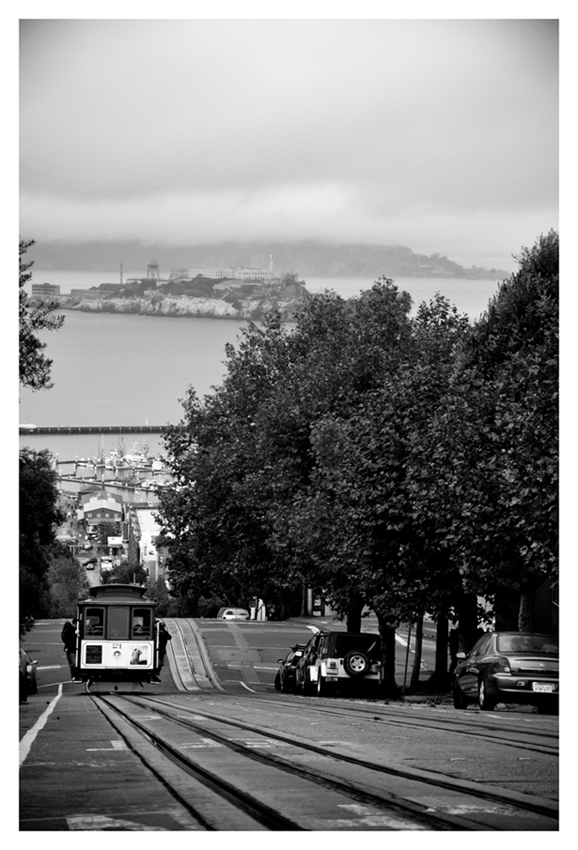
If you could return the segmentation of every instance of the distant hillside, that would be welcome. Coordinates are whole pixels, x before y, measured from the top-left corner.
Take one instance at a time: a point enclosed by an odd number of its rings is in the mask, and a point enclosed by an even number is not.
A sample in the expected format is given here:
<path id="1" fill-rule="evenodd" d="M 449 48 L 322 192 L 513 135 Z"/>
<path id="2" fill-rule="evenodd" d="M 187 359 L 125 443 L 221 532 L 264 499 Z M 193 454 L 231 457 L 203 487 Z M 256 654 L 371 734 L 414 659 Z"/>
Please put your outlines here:
<path id="1" fill-rule="evenodd" d="M 172 267 L 212 267 L 267 267 L 272 254 L 275 276 L 289 272 L 297 272 L 301 278 L 314 277 L 366 277 L 376 279 L 382 276 L 393 277 L 450 277 L 499 280 L 509 276 L 505 270 L 474 267 L 466 268 L 437 253 L 429 256 L 417 254 L 404 246 L 383 246 L 354 244 L 340 245 L 309 241 L 290 243 L 266 242 L 228 242 L 179 246 L 144 245 L 136 241 L 75 243 L 74 242 L 38 242 L 28 251 L 28 257 L 42 270 L 112 271 L 122 264 L 125 269 L 146 271 L 147 263 L 152 259 L 158 261 L 162 277 L 167 277 Z"/>

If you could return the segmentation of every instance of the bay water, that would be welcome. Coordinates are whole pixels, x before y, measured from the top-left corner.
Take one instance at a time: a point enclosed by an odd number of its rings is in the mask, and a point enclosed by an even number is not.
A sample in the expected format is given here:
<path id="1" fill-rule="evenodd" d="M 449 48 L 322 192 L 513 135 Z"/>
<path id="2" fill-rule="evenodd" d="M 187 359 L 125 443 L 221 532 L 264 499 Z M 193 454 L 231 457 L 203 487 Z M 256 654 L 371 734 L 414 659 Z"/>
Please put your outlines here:
<path id="1" fill-rule="evenodd" d="M 124 426 L 177 424 L 184 411 L 180 402 L 191 385 L 200 397 L 210 394 L 224 378 L 227 342 L 237 347 L 246 322 L 237 320 L 147 316 L 132 314 L 102 314 L 62 311 L 65 321 L 62 329 L 40 335 L 47 345 L 45 352 L 52 361 L 52 389 L 34 392 L 20 387 L 18 410 L 19 422 L 45 426 Z M 498 281 L 443 278 L 401 278 L 395 282 L 399 289 L 410 293 L 415 308 L 439 292 L 472 320 L 479 318 L 498 289 Z M 47 448 L 61 459 L 89 458 L 118 447 L 119 435 L 20 435 L 20 446 L 27 445 L 35 449 Z M 86 289 L 104 282 L 120 282 L 118 273 L 33 270 L 32 282 L 59 284 L 63 295 L 69 293 L 71 288 Z M 346 298 L 355 296 L 372 286 L 374 279 L 346 278 L 311 278 L 304 281 L 312 294 L 328 289 Z M 163 445 L 156 434 L 138 435 L 137 442 L 148 444 L 150 457 L 161 453 Z M 127 451 L 135 440 L 134 436 L 124 435 L 122 441 Z M 124 278 L 141 276 L 128 272 Z"/>

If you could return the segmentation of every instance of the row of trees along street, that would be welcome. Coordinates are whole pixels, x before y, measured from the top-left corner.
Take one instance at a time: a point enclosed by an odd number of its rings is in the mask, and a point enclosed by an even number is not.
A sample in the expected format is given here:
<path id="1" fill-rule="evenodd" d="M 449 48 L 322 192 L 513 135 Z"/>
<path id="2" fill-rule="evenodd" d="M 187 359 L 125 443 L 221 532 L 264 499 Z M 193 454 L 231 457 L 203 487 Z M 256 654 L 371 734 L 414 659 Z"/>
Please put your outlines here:
<path id="1" fill-rule="evenodd" d="M 180 426 L 169 428 L 164 439 L 177 485 L 161 494 L 159 516 L 164 528 L 161 543 L 168 546 L 171 584 L 181 615 L 198 615 L 221 604 L 241 604 L 258 595 L 277 618 L 302 614 L 305 588 L 315 588 L 346 618 L 348 630 L 359 631 L 364 605 L 376 613 L 383 642 L 387 687 L 395 694 L 395 630 L 403 623 L 416 624 L 415 666 L 419 670 L 421 625 L 426 612 L 437 621 L 437 677 L 446 680 L 448 622 L 457 622 L 465 647 L 472 646 L 478 626 L 477 598 L 488 601 L 500 625 L 531 630 L 536 591 L 558 571 L 558 236 L 553 230 L 516 258 L 520 269 L 503 282 L 480 319 L 472 323 L 441 295 L 413 311 L 410 296 L 382 276 L 367 293 L 346 301 L 330 291 L 311 297 L 293 325 L 286 326 L 272 313 L 260 327 L 249 323 L 236 347 L 227 346 L 224 383 L 200 400 L 192 387 L 183 402 L 184 415 Z"/>

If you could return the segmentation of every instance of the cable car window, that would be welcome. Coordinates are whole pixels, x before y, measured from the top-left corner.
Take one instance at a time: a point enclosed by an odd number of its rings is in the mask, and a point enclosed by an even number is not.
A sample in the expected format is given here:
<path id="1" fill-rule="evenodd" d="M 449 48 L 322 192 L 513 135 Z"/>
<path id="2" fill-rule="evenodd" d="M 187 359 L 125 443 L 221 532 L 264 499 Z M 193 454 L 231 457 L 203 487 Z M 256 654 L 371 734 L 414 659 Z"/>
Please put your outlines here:
<path id="1" fill-rule="evenodd" d="M 102 608 L 91 607 L 86 609 L 85 617 L 84 634 L 87 636 L 103 636 L 104 616 L 104 609 Z"/>
<path id="2" fill-rule="evenodd" d="M 127 640 L 129 637 L 129 608 L 126 606 L 111 606 L 109 610 L 108 635 L 109 639 Z"/>
<path id="3" fill-rule="evenodd" d="M 151 609 L 140 609 L 133 611 L 132 638 L 151 638 Z"/>

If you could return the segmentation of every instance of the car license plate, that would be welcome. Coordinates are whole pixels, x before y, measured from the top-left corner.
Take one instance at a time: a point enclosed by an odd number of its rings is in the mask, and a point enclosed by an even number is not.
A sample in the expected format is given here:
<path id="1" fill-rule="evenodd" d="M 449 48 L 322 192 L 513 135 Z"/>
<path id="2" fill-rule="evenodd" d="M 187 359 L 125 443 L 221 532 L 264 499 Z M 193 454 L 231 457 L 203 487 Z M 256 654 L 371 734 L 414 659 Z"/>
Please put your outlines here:
<path id="1" fill-rule="evenodd" d="M 554 683 L 550 683 L 532 682 L 532 688 L 534 692 L 547 693 L 554 693 L 556 687 Z"/>

